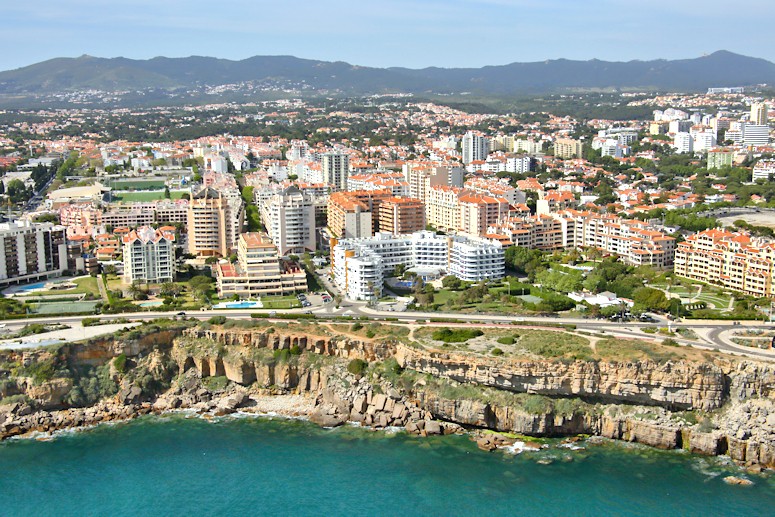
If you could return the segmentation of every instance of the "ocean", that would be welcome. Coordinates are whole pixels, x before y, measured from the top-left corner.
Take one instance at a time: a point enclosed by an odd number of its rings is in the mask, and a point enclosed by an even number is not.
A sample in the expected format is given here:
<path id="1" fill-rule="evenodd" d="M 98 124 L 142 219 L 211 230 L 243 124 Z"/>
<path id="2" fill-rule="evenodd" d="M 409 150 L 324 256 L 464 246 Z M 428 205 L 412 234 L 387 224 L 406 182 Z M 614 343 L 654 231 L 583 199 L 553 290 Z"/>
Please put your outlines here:
<path id="1" fill-rule="evenodd" d="M 597 444 L 581 441 L 574 451 L 551 439 L 544 450 L 518 453 L 482 452 L 465 436 L 420 438 L 400 432 L 376 432 L 354 427 L 322 429 L 306 421 L 263 417 L 226 417 L 210 420 L 183 414 L 170 414 L 57 434 L 52 440 L 14 439 L 0 443 L 0 514 L 9 516 L 160 515 L 637 515 L 772 515 L 775 507 L 775 478 L 747 474 L 723 460 L 614 442 Z M 727 475 L 743 476 L 755 482 L 750 486 L 729 486 L 722 480 Z"/>

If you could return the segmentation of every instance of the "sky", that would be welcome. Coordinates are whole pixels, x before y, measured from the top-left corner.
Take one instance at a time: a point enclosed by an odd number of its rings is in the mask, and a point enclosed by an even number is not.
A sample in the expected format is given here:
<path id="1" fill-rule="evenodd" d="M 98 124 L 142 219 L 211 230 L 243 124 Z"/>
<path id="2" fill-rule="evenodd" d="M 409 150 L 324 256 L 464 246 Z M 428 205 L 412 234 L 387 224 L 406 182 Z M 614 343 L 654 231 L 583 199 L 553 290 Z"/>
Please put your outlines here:
<path id="1" fill-rule="evenodd" d="M 178 57 L 197 55 L 239 60 L 256 55 L 284 55 L 378 67 L 475 67 L 562 58 L 586 60 L 594 58 L 615 61 L 692 58 L 722 49 L 775 62 L 775 45 L 767 26 L 775 14 L 774 0 L 651 0 L 647 2 L 624 2 L 613 0 L 225 0 L 215 1 L 189 0 L 0 0 L 0 70 L 14 69 L 56 57 L 75 57 L 83 55 L 145 59 L 157 56 Z"/>

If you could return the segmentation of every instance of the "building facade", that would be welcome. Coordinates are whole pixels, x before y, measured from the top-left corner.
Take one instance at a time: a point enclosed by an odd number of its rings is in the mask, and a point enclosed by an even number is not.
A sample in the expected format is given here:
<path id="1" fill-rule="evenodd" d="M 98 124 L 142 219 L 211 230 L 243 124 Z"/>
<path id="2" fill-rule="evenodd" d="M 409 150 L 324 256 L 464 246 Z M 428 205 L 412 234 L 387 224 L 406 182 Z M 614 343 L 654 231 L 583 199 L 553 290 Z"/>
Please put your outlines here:
<path id="1" fill-rule="evenodd" d="M 175 272 L 174 233 L 155 229 L 149 226 L 145 226 L 129 233 L 123 237 L 123 260 L 124 264 L 123 275 L 124 283 L 131 284 L 135 282 L 160 283 L 173 281 Z"/>
<path id="2" fill-rule="evenodd" d="M 276 247 L 267 237 L 256 232 L 240 234 L 237 249 L 237 261 L 233 263 L 222 261 L 216 264 L 213 269 L 219 298 L 238 297 L 244 299 L 265 296 L 292 294 L 307 291 L 306 273 L 298 264 L 280 258 Z"/>
<path id="3" fill-rule="evenodd" d="M 44 279 L 61 275 L 67 268 L 66 227 L 45 223 L 31 223 L 27 221 L 0 223 L 0 285 L 6 285 Z"/>
<path id="4" fill-rule="evenodd" d="M 332 274 L 335 282 L 348 298 L 356 300 L 371 300 L 381 296 L 383 277 L 389 275 L 399 263 L 409 268 L 435 269 L 439 274 L 451 274 L 463 280 L 473 282 L 490 279 L 501 279 L 505 274 L 504 250 L 500 242 L 495 240 L 438 235 L 432 232 L 422 231 L 407 235 L 394 235 L 380 232 L 370 239 L 349 239 L 332 242 Z"/>
<path id="5" fill-rule="evenodd" d="M 315 204 L 312 197 L 302 192 L 297 187 L 290 187 L 279 193 L 274 195 L 261 204 L 261 218 L 269 237 L 275 245 L 281 256 L 292 254 L 300 255 L 307 251 L 314 251 L 316 247 L 316 235 Z"/>

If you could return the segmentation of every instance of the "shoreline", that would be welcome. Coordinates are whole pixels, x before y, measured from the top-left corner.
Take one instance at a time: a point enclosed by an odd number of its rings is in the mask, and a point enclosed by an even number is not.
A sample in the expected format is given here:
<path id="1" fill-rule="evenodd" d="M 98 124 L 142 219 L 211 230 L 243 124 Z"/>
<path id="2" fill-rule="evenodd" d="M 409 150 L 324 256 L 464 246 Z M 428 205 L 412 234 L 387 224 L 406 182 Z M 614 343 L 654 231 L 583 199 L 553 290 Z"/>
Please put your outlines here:
<path id="1" fill-rule="evenodd" d="M 106 425 L 110 426 L 130 422 L 144 416 L 160 417 L 178 415 L 209 421 L 224 418 L 243 418 L 297 420 L 313 423 L 324 430 L 344 426 L 352 427 L 372 432 L 389 434 L 400 432 L 421 437 L 429 436 L 428 432 L 412 432 L 405 426 L 380 426 L 352 420 L 347 420 L 330 427 L 314 421 L 312 414 L 321 408 L 314 396 L 299 394 L 246 394 L 237 392 L 214 398 L 208 403 L 199 402 L 189 406 L 165 407 L 165 393 L 153 403 L 124 404 L 114 401 L 102 401 L 95 406 L 31 413 L 29 422 L 40 422 L 40 424 L 26 429 L 16 428 L 19 432 L 9 432 L 0 424 L 0 442 L 15 440 L 51 441 L 62 435 L 87 431 Z M 560 457 L 537 457 L 536 462 L 543 465 L 574 461 L 572 454 L 605 443 L 615 444 L 625 451 L 630 449 L 691 455 L 697 459 L 712 457 L 728 468 L 734 468 L 737 475 L 729 475 L 723 479 L 728 484 L 746 486 L 754 482 L 744 476 L 751 475 L 767 479 L 774 470 L 767 468 L 758 469 L 739 464 L 727 455 L 708 456 L 681 449 L 663 449 L 646 444 L 615 439 L 597 435 L 540 436 L 528 436 L 477 428 L 467 428 L 451 422 L 439 421 L 442 431 L 435 435 L 463 434 L 483 452 L 499 451 L 510 456 L 547 451 L 561 453 Z M 77 416 L 72 413 L 92 414 L 95 418 L 68 426 L 69 421 L 77 421 Z M 55 428 L 45 422 L 49 420 L 62 423 Z M 241 399 L 235 407 L 234 402 Z"/>

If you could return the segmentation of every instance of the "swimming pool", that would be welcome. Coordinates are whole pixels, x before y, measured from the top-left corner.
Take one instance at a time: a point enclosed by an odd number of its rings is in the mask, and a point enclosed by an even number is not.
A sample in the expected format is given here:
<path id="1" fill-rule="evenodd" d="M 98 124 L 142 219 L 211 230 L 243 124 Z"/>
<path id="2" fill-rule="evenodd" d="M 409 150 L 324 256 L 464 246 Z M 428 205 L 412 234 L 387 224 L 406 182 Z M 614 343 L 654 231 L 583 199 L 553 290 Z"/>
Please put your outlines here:
<path id="1" fill-rule="evenodd" d="M 141 307 L 147 308 L 150 307 L 156 307 L 160 306 L 165 302 L 161 301 L 157 300 L 158 301 L 150 301 L 144 302 L 137 304 Z"/>
<path id="2" fill-rule="evenodd" d="M 42 289 L 46 284 L 46 282 L 40 282 L 36 283 L 18 287 L 17 291 L 27 292 Z"/>
<path id="3" fill-rule="evenodd" d="M 239 309 L 256 308 L 260 308 L 264 306 L 260 302 L 254 301 L 242 301 L 240 302 L 228 302 L 220 303 L 214 306 L 213 305 L 213 309 Z"/>

